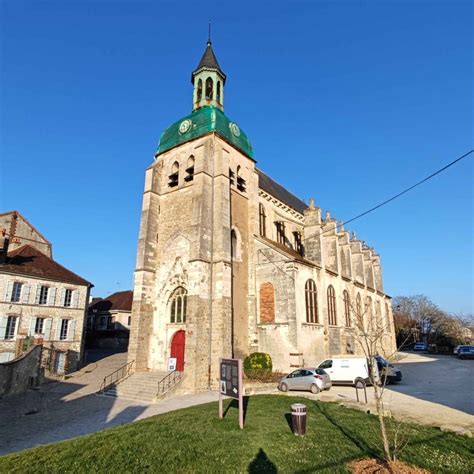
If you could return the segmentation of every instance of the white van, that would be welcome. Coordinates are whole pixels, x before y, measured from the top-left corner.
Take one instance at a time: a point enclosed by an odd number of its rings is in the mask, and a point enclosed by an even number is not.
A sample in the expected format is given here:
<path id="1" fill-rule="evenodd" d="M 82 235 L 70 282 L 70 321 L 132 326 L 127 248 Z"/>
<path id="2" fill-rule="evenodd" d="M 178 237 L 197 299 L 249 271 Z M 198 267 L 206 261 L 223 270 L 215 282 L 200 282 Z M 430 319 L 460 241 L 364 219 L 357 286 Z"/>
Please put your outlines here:
<path id="1" fill-rule="evenodd" d="M 367 384 L 369 381 L 368 362 L 365 357 L 334 357 L 325 360 L 318 365 L 318 368 L 324 369 L 329 375 L 332 383 L 337 384 L 347 384 L 354 385 L 359 381 L 363 381 Z M 378 367 L 376 363 L 374 367 Z"/>

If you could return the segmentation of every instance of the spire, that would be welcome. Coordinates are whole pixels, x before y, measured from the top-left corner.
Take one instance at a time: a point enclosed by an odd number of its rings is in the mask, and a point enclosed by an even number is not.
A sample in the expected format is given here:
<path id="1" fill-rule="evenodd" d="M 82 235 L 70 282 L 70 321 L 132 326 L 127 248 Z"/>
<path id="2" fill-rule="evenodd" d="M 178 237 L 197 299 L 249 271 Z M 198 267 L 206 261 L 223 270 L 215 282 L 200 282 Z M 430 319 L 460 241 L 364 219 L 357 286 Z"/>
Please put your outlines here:
<path id="1" fill-rule="evenodd" d="M 192 84 L 194 85 L 193 102 L 193 110 L 196 110 L 203 106 L 213 106 L 223 110 L 224 86 L 226 80 L 226 76 L 220 67 L 212 47 L 211 36 L 211 26 L 209 21 L 208 41 L 203 55 L 197 67 L 192 74 Z"/>

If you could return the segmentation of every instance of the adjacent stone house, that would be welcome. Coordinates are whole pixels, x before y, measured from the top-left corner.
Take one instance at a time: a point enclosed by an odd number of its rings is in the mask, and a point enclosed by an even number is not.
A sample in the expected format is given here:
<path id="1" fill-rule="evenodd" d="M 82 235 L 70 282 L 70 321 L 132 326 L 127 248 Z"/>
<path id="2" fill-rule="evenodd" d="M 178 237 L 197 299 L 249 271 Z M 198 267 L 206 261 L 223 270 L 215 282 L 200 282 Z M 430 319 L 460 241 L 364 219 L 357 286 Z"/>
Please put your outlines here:
<path id="1" fill-rule="evenodd" d="M 255 350 L 271 354 L 275 370 L 287 371 L 305 365 L 314 365 L 330 355 L 353 354 L 360 350 L 356 343 L 350 313 L 351 307 L 363 308 L 368 317 L 374 316 L 385 329 L 384 352 L 389 353 L 396 349 L 390 301 L 383 288 L 381 260 L 378 254 L 364 242 L 351 235 L 327 212 L 324 217 L 312 199 L 308 205 L 257 168 L 251 144 L 243 130 L 223 113 L 225 77 L 209 41 L 204 54 L 193 75 L 193 112 L 174 123 L 162 134 L 154 163 L 146 170 L 134 286 L 129 356 L 139 371 L 166 371 L 168 358 L 176 358 L 178 370 L 184 371 L 184 385 L 190 392 L 218 386 L 220 357 L 244 357 Z"/>
<path id="2" fill-rule="evenodd" d="M 3 236 L 0 247 L 0 361 L 9 361 L 20 355 L 31 343 L 43 343 L 46 366 L 52 371 L 59 373 L 76 370 L 81 362 L 83 350 L 83 333 L 87 304 L 92 284 L 61 265 L 52 259 L 52 246 L 18 211 L 0 214 L 0 226 Z"/>
<path id="3" fill-rule="evenodd" d="M 88 347 L 107 347 L 121 349 L 126 349 L 128 345 L 131 320 L 131 312 L 133 296 L 133 291 L 129 290 L 114 293 L 105 298 L 94 298 L 89 306 L 87 320 L 87 327 L 86 338 Z"/>

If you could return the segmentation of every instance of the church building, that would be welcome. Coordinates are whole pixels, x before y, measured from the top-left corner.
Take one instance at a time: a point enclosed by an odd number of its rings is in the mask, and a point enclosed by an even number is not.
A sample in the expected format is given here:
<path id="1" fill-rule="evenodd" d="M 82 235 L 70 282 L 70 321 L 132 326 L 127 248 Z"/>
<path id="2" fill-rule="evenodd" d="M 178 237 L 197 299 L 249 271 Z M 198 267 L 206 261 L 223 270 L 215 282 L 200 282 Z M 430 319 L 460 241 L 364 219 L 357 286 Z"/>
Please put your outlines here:
<path id="1" fill-rule="evenodd" d="M 329 356 L 359 353 L 351 311 L 352 307 L 362 308 L 385 326 L 384 352 L 391 353 L 396 349 L 390 299 L 384 292 L 380 257 L 374 250 L 342 228 L 328 212 L 323 216 L 313 200 L 306 204 L 258 168 L 250 141 L 240 126 L 224 114 L 226 76 L 219 65 L 209 39 L 202 59 L 192 74 L 193 94 L 193 111 L 167 128 L 162 135 L 154 161 L 146 171 L 135 275 L 128 361 L 135 361 L 136 371 L 167 371 L 169 358 L 176 358 L 177 370 L 183 372 L 183 385 L 189 392 L 217 387 L 220 357 L 242 358 L 254 351 L 270 353 L 275 370 L 287 372 L 297 367 L 313 366 Z"/>

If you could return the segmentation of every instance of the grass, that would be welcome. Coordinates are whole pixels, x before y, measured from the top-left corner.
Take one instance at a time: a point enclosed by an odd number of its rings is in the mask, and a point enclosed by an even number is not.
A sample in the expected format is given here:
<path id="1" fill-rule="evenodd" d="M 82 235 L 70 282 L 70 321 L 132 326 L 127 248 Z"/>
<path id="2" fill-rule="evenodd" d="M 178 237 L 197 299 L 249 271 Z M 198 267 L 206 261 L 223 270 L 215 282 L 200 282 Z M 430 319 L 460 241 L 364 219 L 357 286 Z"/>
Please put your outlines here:
<path id="1" fill-rule="evenodd" d="M 248 397 L 245 430 L 238 429 L 238 410 L 230 400 L 225 402 L 226 415 L 224 420 L 218 420 L 216 403 L 206 404 L 152 417 L 145 420 L 67 441 L 0 457 L 0 473 L 31 472 L 39 473 L 90 472 L 251 472 L 295 472 L 299 473 L 320 472 L 348 472 L 345 464 L 357 458 L 382 456 L 378 433 L 378 422 L 375 416 L 331 403 L 325 403 L 294 397 L 261 395 Z M 432 428 L 409 424 L 403 424 L 403 434 L 410 440 L 400 456 L 403 461 L 440 473 L 474 473 L 474 440 Z M 308 408 L 307 436 L 301 438 L 293 436 L 289 424 L 290 405 L 297 402 L 305 403 Z"/>

